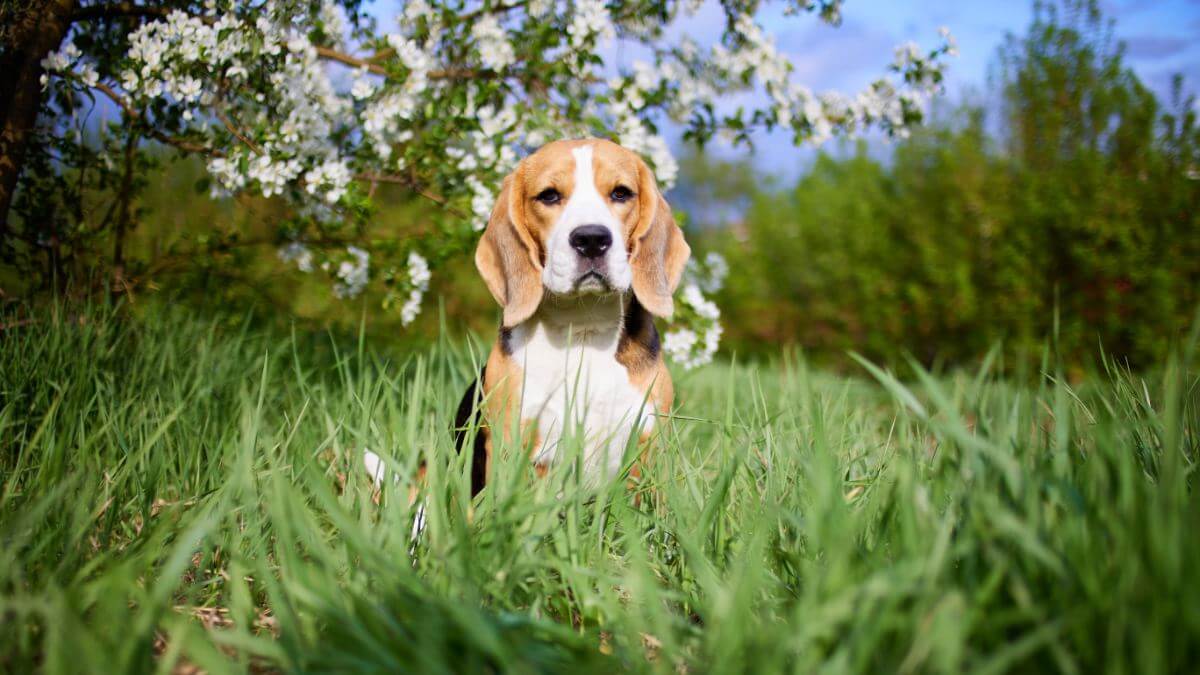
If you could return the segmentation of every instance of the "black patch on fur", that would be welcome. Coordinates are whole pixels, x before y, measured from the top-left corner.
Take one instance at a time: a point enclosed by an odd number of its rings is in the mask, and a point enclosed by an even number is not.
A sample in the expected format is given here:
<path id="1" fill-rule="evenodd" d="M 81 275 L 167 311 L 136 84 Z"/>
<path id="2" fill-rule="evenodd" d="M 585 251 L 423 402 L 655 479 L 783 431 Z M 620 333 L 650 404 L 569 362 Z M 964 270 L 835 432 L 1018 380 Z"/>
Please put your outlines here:
<path id="1" fill-rule="evenodd" d="M 660 349 L 660 340 L 658 332 L 653 320 L 648 311 L 643 307 L 635 296 L 631 294 L 625 313 L 624 320 L 625 335 L 642 346 L 646 351 L 648 358 L 657 359 Z"/>
<path id="2" fill-rule="evenodd" d="M 512 355 L 512 350 L 511 340 L 512 338 L 512 332 L 511 328 L 501 326 L 499 333 L 499 343 L 501 351 L 506 355 Z"/>
<path id="3" fill-rule="evenodd" d="M 482 400 L 482 385 L 487 368 L 483 368 L 477 380 L 469 385 L 457 409 L 453 431 L 456 449 L 461 454 L 466 447 L 470 430 L 475 430 L 472 446 L 471 493 L 473 498 L 483 489 L 486 481 L 487 460 L 485 432 L 481 425 L 481 412 L 479 408 Z"/>

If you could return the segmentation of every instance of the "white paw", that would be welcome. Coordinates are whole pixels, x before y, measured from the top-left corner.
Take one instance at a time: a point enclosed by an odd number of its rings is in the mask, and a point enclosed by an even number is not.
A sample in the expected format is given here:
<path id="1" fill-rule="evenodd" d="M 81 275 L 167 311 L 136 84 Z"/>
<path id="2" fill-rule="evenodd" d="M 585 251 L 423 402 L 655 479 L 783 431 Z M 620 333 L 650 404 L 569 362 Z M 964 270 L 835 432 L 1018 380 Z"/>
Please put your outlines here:
<path id="1" fill-rule="evenodd" d="M 364 450 L 363 457 L 363 462 L 365 467 L 373 482 L 377 487 L 382 486 L 386 468 L 381 457 L 375 453 L 369 450 Z"/>
<path id="2" fill-rule="evenodd" d="M 369 450 L 364 450 L 363 457 L 363 464 L 376 487 L 381 487 L 386 476 L 386 468 L 384 462 L 380 456 Z M 426 526 L 426 505 L 422 502 L 417 508 L 414 514 L 413 523 L 409 539 L 413 542 L 415 551 L 415 546 Z M 400 476 L 396 474 L 393 478 L 393 483 L 399 483 Z"/>

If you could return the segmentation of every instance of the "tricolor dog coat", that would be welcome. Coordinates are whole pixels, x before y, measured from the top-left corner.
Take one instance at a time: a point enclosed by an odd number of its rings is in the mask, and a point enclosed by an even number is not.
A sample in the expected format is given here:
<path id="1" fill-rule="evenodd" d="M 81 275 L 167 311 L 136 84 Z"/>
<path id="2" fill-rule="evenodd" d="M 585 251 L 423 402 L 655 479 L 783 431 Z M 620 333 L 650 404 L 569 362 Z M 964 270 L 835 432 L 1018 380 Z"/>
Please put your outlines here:
<path id="1" fill-rule="evenodd" d="M 644 448 L 659 415 L 669 412 L 673 398 L 672 382 L 664 363 L 654 318 L 671 316 L 675 289 L 691 252 L 649 167 L 634 153 L 604 139 L 554 141 L 522 160 L 503 185 L 475 254 L 475 264 L 503 313 L 500 329 L 480 378 L 465 394 L 456 421 L 458 448 L 474 451 L 472 492 L 483 489 L 497 438 L 515 441 L 510 447 L 525 447 L 540 476 L 561 457 L 562 435 L 582 430 L 585 472 L 592 478 L 612 477 L 619 471 L 627 443 L 637 428 Z"/>

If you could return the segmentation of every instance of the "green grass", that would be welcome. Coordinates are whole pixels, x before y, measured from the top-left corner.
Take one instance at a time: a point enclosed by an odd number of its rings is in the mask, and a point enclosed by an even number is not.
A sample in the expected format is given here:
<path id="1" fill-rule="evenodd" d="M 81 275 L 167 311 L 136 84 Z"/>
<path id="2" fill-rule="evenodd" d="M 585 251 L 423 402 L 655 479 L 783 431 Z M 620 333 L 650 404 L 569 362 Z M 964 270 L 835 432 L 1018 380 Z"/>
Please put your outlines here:
<path id="1" fill-rule="evenodd" d="M 934 376 L 915 370 L 903 383 L 866 364 L 857 378 L 812 371 L 798 357 L 760 367 L 720 364 L 676 376 L 680 417 L 658 444 L 635 497 L 624 481 L 592 488 L 580 486 L 569 465 L 537 481 L 515 451 L 499 462 L 491 486 L 471 505 L 468 467 L 452 451 L 447 426 L 480 349 L 445 341 L 413 355 L 321 335 L 285 335 L 238 319 L 208 320 L 169 310 L 121 321 L 100 310 L 74 314 L 58 309 L 0 333 L 0 670 L 11 672 L 165 672 L 190 663 L 211 672 L 611 672 L 615 669 L 665 672 L 1184 672 L 1200 664 L 1200 508 L 1191 488 L 1198 451 L 1199 380 L 1188 348 L 1145 379 L 1110 364 L 1076 386 L 1062 382 L 1048 358 L 1027 377 L 1003 381 L 991 360 L 977 371 Z M 404 477 L 422 455 L 430 458 L 428 529 L 410 554 L 408 484 L 387 487 L 377 504 L 359 459 L 364 447 L 383 454 Z"/>

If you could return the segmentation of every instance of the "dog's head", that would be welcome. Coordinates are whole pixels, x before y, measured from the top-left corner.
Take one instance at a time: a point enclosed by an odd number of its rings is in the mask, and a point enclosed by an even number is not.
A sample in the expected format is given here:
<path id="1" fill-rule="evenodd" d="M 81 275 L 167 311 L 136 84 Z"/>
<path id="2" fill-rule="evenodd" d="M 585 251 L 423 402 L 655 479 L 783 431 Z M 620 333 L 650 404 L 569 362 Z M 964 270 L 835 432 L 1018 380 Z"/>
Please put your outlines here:
<path id="1" fill-rule="evenodd" d="M 673 311 L 672 297 L 691 251 L 659 191 L 653 173 L 635 153 L 603 139 L 554 141 L 523 160 L 505 180 L 474 258 L 491 293 L 504 309 L 503 325 L 509 328 L 528 319 L 537 309 L 545 293 L 567 295 L 633 292 L 644 307 L 657 316 L 670 316 Z"/>

